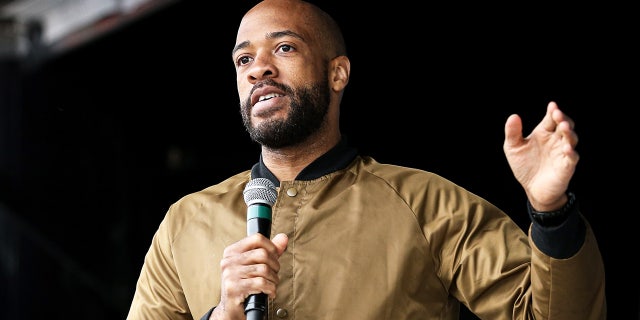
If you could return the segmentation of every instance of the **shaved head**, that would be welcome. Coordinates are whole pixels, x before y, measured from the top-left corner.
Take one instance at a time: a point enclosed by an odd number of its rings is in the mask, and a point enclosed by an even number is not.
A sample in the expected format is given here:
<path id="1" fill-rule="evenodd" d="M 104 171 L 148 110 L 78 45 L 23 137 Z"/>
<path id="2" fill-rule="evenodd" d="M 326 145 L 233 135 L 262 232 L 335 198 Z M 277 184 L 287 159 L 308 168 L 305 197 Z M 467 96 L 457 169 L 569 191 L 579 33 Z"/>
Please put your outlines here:
<path id="1" fill-rule="evenodd" d="M 263 15 L 268 15 L 277 20 L 284 20 L 299 19 L 303 24 L 307 26 L 307 30 L 311 30 L 311 38 L 317 42 L 319 48 L 323 48 L 324 54 L 326 59 L 332 59 L 337 56 L 346 55 L 346 47 L 343 35 L 339 26 L 335 20 L 327 13 L 315 5 L 301 0 L 263 0 L 248 11 L 244 16 L 240 26 L 240 30 L 248 17 L 256 13 Z"/>

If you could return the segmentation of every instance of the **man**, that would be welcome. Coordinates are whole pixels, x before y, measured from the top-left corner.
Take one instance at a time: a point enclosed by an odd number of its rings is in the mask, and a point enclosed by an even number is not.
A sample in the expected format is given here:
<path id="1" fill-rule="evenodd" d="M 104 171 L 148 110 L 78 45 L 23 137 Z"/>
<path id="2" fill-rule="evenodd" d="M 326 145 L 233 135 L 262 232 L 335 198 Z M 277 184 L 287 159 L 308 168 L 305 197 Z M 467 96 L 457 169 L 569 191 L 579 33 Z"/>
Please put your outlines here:
<path id="1" fill-rule="evenodd" d="M 340 102 L 350 76 L 350 63 L 341 32 L 335 22 L 316 6 L 297 0 L 264 0 L 247 12 L 240 24 L 233 53 L 242 118 L 251 138 L 262 146 L 259 162 L 250 169 L 201 191 L 190 194 L 173 204 L 156 232 L 141 271 L 128 319 L 245 319 L 245 299 L 260 292 L 269 296 L 267 312 L 270 319 L 458 319 L 461 303 L 481 319 L 606 319 L 606 309 L 603 261 L 590 226 L 580 212 L 574 195 L 567 189 L 579 159 L 574 122 L 551 101 L 545 116 L 528 137 L 523 137 L 520 116 L 510 115 L 505 125 L 504 150 L 513 173 L 525 190 L 532 223 L 528 235 L 496 206 L 442 177 L 422 170 L 378 163 L 350 146 L 339 130 Z M 279 190 L 272 211 L 271 240 L 257 233 L 246 237 L 247 207 L 242 194 L 249 180 L 267 177 Z"/>

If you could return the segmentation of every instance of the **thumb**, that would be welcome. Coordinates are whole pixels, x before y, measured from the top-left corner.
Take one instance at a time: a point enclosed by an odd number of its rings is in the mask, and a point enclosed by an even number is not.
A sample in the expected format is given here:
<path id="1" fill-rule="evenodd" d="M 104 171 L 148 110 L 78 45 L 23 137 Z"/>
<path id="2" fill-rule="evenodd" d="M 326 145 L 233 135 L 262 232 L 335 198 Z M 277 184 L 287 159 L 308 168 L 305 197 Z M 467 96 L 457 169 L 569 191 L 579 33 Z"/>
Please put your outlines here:
<path id="1" fill-rule="evenodd" d="M 505 148 L 516 146 L 518 144 L 519 144 L 523 137 L 522 132 L 522 121 L 519 115 L 515 114 L 511 114 L 508 118 L 505 125 L 505 139 L 504 144 Z"/>
<path id="2" fill-rule="evenodd" d="M 272 241 L 275 245 L 278 251 L 278 256 L 282 255 L 286 249 L 288 243 L 288 239 L 287 235 L 283 233 L 278 233 L 280 234 L 275 235 Z"/>

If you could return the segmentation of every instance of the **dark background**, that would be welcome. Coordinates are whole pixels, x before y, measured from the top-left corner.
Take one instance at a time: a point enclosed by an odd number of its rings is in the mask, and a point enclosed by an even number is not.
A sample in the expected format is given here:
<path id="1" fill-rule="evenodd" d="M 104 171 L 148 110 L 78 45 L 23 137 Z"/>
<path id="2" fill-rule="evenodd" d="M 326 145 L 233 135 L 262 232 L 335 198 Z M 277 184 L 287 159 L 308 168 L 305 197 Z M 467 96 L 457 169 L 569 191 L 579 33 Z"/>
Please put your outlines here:
<path id="1" fill-rule="evenodd" d="M 0 319 L 74 318 L 125 319 L 140 268 L 154 232 L 169 205 L 186 193 L 200 190 L 250 166 L 258 160 L 259 147 L 250 142 L 241 122 L 231 52 L 241 15 L 256 1 L 236 1 L 231 6 L 205 1 L 182 1 L 83 46 L 37 64 L 11 60 L 0 61 L 0 271 Z M 343 26 L 352 62 L 352 76 L 342 106 L 343 131 L 361 151 L 379 160 L 437 172 L 497 204 L 526 229 L 525 195 L 513 177 L 502 152 L 504 122 L 511 112 L 523 115 L 527 134 L 543 116 L 548 102 L 554 99 L 576 122 L 581 160 L 571 185 L 598 238 L 606 266 L 609 319 L 639 319 L 637 261 L 636 203 L 635 116 L 638 107 L 637 24 L 629 8 L 598 4 L 563 7 L 537 5 L 517 7 L 452 4 L 448 7 L 402 1 L 378 5 L 347 5 L 327 0 L 323 5 Z"/>

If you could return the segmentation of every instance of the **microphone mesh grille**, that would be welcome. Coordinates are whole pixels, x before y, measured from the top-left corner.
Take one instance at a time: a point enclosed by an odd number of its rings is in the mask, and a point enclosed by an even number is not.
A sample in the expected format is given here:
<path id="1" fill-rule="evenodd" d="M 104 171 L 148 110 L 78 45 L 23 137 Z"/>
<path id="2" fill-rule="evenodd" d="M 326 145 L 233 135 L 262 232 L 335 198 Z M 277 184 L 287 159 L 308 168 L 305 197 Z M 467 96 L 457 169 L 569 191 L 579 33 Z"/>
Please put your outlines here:
<path id="1" fill-rule="evenodd" d="M 243 192 L 244 200 L 247 205 L 251 205 L 257 203 L 262 203 L 271 206 L 275 203 L 277 196 L 277 192 L 276 187 L 269 179 L 263 178 L 257 178 L 249 181 L 246 186 Z"/>

